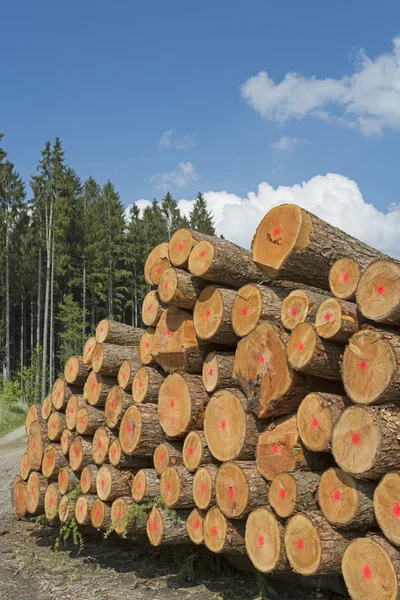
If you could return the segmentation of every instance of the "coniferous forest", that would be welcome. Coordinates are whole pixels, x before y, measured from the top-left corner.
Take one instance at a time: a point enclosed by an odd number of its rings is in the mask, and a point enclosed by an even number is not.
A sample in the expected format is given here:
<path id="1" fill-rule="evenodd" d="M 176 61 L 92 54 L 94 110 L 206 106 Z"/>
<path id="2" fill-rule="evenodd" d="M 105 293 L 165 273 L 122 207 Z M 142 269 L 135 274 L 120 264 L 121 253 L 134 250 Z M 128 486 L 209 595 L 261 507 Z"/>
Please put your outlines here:
<path id="1" fill-rule="evenodd" d="M 180 227 L 189 227 L 210 234 L 214 233 L 213 221 L 203 196 L 199 192 L 188 219 L 181 215 L 176 202 L 169 192 L 159 201 L 155 200 L 141 212 L 135 204 L 130 207 L 129 217 L 125 218 L 125 208 L 111 180 L 97 182 L 91 176 L 85 181 L 69 166 L 60 139 L 45 144 L 38 161 L 37 170 L 28 181 L 23 181 L 16 166 L 11 162 L 0 134 L 0 349 L 0 360 L 2 365 L 0 393 L 20 396 L 26 402 L 41 401 L 69 355 L 80 352 L 84 342 L 94 330 L 96 323 L 106 317 L 140 326 L 142 301 L 149 289 L 143 277 L 144 261 L 153 246 L 168 239 Z"/>

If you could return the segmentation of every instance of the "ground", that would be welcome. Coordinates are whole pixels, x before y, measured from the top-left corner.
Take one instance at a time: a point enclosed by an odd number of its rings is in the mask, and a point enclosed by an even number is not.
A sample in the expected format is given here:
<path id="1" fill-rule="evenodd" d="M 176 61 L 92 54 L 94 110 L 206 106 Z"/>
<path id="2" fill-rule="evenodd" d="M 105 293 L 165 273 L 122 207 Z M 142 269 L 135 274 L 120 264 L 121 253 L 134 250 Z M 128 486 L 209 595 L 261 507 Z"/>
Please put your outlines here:
<path id="1" fill-rule="evenodd" d="M 19 462 L 26 446 L 25 428 L 21 428 L 0 439 L 0 600 L 95 600 L 228 600 L 255 600 L 261 598 L 265 600 L 330 600 L 343 597 L 335 593 L 316 589 L 308 590 L 288 581 L 270 581 L 251 573 L 239 574 L 225 560 L 210 554 L 203 548 L 198 551 L 190 547 L 156 549 L 140 547 L 119 538 L 105 541 L 92 536 L 85 536 L 80 551 L 72 545 L 63 548 L 58 552 L 54 552 L 54 544 L 58 534 L 57 527 L 44 526 L 32 521 L 18 520 L 12 511 L 10 484 L 19 467 Z"/>

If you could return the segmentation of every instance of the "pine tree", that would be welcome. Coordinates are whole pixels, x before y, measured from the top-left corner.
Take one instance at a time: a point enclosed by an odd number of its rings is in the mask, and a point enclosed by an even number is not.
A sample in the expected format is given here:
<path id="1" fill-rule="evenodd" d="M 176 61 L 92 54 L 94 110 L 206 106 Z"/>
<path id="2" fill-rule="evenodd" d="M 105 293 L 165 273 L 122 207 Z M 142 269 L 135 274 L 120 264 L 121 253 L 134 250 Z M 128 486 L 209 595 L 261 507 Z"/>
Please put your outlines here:
<path id="1" fill-rule="evenodd" d="M 143 224 L 140 218 L 140 211 L 135 203 L 130 207 L 127 231 L 126 262 L 126 267 L 129 274 L 128 279 L 128 287 L 130 299 L 128 304 L 131 308 L 132 314 L 131 319 L 132 325 L 137 326 L 141 323 L 141 313 L 140 308 L 147 289 L 146 283 L 144 279 L 143 268 L 146 257 L 147 243 L 145 237 Z"/>
<path id="2" fill-rule="evenodd" d="M 203 233 L 211 235 L 215 235 L 215 230 L 212 213 L 208 209 L 206 200 L 199 191 L 197 195 L 192 209 L 189 216 L 190 226 L 191 228 Z"/>
<path id="3" fill-rule="evenodd" d="M 161 209 L 162 215 L 164 219 L 168 237 L 168 241 L 174 232 L 182 227 L 183 220 L 176 201 L 168 191 L 161 203 Z"/>

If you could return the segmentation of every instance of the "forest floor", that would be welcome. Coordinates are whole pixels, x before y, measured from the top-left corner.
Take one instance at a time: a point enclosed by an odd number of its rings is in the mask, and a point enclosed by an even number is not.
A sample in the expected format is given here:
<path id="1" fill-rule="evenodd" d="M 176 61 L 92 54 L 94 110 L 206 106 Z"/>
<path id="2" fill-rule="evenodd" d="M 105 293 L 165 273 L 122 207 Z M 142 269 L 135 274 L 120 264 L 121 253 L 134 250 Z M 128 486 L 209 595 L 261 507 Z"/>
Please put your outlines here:
<path id="1" fill-rule="evenodd" d="M 132 600 L 274 600 L 330 600 L 344 597 L 332 592 L 326 592 L 318 589 L 308 590 L 288 581 L 271 581 L 253 574 L 235 572 L 229 564 L 202 548 L 187 547 L 154 549 L 150 547 L 138 547 L 119 538 L 105 541 L 92 536 L 85 536 L 80 551 L 71 545 L 54 552 L 54 545 L 59 531 L 56 527 L 43 526 L 33 521 L 17 520 L 12 509 L 10 484 L 19 467 L 19 462 L 26 446 L 25 428 L 21 427 L 0 439 L 0 599 L 43 600 L 124 600 L 128 597 Z"/>

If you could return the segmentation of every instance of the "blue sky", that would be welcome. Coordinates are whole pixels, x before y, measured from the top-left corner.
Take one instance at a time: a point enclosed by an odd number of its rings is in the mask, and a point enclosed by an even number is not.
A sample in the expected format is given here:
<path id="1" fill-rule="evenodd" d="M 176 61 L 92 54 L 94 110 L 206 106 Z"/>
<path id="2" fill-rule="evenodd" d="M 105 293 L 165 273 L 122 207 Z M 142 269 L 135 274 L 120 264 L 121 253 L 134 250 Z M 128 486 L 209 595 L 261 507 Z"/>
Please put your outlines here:
<path id="1" fill-rule="evenodd" d="M 400 4 L 396 2 L 271 2 L 265 1 L 141 2 L 70 1 L 66 3 L 19 0 L 1 7 L 2 51 L 0 55 L 0 131 L 5 132 L 4 146 L 26 180 L 34 172 L 45 140 L 60 136 L 70 165 L 84 178 L 91 175 L 101 182 L 111 178 L 126 205 L 141 198 L 163 197 L 167 185 L 176 198 L 193 198 L 197 191 L 224 191 L 243 197 L 264 181 L 274 187 L 291 186 L 327 173 L 337 173 L 357 183 L 365 203 L 372 203 L 381 211 L 399 200 L 399 155 L 400 99 L 395 107 L 400 88 L 399 63 L 392 40 L 400 34 Z M 391 60 L 376 73 L 359 52 L 361 47 L 372 62 L 387 55 Z M 280 86 L 290 72 L 299 73 L 292 89 Z M 353 81 L 355 70 L 365 74 L 367 85 Z M 256 75 L 267 71 L 269 87 Z M 380 101 L 389 85 L 391 97 Z M 314 90 L 313 77 L 322 84 Z M 308 106 L 298 109 L 298 100 Z"/>

